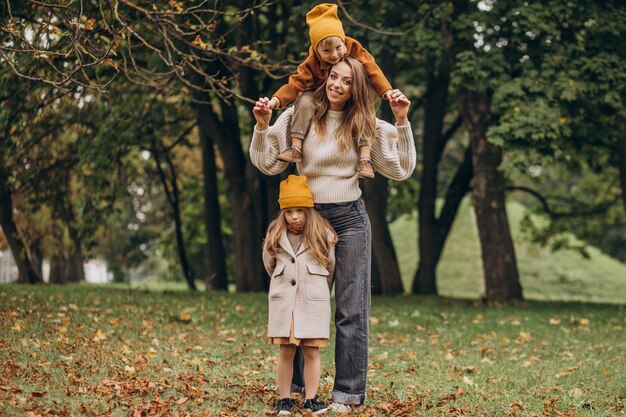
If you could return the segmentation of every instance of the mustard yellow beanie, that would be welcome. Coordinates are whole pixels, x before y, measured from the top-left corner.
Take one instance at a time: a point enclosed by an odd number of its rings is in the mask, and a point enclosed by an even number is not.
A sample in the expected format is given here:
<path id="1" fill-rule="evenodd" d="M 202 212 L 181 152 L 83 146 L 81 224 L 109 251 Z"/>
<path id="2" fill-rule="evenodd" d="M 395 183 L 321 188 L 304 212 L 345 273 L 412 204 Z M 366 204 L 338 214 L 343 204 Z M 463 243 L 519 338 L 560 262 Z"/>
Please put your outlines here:
<path id="1" fill-rule="evenodd" d="M 283 209 L 297 207 L 312 207 L 314 206 L 312 193 L 306 181 L 307 180 L 306 176 L 289 175 L 286 180 L 281 181 L 280 186 L 279 198 L 278 200 L 281 210 Z"/>
<path id="2" fill-rule="evenodd" d="M 316 6 L 307 13 L 306 17 L 306 21 L 309 27 L 309 31 L 312 47 L 316 50 L 319 42 L 325 38 L 332 36 L 339 36 L 345 43 L 345 34 L 341 22 L 338 17 L 337 13 L 338 9 L 337 5 L 325 3 Z"/>

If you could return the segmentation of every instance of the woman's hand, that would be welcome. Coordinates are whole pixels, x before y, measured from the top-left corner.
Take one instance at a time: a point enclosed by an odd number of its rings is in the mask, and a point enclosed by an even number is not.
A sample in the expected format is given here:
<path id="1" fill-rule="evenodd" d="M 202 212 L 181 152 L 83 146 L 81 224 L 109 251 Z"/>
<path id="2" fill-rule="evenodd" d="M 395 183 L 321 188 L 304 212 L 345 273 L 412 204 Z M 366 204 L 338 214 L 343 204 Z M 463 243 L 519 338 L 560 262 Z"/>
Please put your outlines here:
<path id="1" fill-rule="evenodd" d="M 256 120 L 256 129 L 262 131 L 268 128 L 269 123 L 272 113 L 272 111 L 268 104 L 270 100 L 266 96 L 258 99 L 253 109 L 253 114 Z"/>
<path id="2" fill-rule="evenodd" d="M 389 101 L 391 109 L 395 116 L 397 125 L 402 126 L 408 124 L 408 111 L 411 103 L 405 95 L 398 89 L 393 89 L 389 95 Z"/>

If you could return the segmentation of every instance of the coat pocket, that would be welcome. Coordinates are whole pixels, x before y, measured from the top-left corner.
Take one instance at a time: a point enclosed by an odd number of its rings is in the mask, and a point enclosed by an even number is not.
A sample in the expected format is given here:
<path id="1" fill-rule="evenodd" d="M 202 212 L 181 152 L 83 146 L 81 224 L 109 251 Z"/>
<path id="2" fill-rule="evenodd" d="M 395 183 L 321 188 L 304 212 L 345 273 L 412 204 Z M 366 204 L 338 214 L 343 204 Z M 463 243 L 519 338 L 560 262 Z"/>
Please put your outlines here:
<path id="1" fill-rule="evenodd" d="M 286 286 L 286 281 L 285 277 L 283 273 L 285 268 L 285 264 L 277 264 L 275 269 L 272 274 L 270 285 L 268 298 L 271 300 L 281 299 L 283 298 Z"/>
<path id="2" fill-rule="evenodd" d="M 306 264 L 308 273 L 305 280 L 306 294 L 307 299 L 312 300 L 330 300 L 330 291 L 328 287 L 327 279 L 329 275 L 329 271 L 322 266 L 314 264 Z"/>

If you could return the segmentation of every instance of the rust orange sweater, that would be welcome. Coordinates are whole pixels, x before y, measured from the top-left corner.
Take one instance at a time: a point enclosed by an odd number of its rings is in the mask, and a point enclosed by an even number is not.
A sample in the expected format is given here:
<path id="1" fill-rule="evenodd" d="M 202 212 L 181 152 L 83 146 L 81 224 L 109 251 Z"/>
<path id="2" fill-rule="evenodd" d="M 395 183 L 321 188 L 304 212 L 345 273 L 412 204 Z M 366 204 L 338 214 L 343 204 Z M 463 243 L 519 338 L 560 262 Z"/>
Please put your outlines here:
<path id="1" fill-rule="evenodd" d="M 322 85 L 329 73 L 330 64 L 320 59 L 316 51 L 310 46 L 308 57 L 297 67 L 297 73 L 290 76 L 288 83 L 282 86 L 273 96 L 279 99 L 281 107 L 285 107 L 297 98 L 298 95 L 304 91 L 313 90 Z M 366 73 L 374 89 L 378 95 L 382 97 L 384 93 L 393 88 L 386 78 L 370 53 L 356 40 L 349 37 L 345 37 L 346 55 L 356 59 L 363 64 Z"/>

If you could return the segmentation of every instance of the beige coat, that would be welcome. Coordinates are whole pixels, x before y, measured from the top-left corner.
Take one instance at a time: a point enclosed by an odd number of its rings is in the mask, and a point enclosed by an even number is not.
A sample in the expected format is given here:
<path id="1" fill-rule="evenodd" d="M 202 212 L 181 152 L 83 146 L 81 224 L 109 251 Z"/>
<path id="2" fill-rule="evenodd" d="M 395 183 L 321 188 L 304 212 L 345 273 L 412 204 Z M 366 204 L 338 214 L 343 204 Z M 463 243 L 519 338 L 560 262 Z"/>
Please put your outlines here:
<path id="1" fill-rule="evenodd" d="M 266 270 L 271 278 L 268 298 L 269 302 L 268 337 L 289 337 L 291 317 L 294 317 L 294 336 L 299 339 L 322 338 L 329 338 L 331 313 L 330 298 L 330 290 L 332 286 L 335 261 L 334 250 L 332 246 L 329 256 L 331 263 L 328 268 L 321 265 L 306 249 L 303 242 L 295 254 L 285 232 L 279 242 L 282 250 L 273 257 L 263 250 L 263 260 Z"/>

